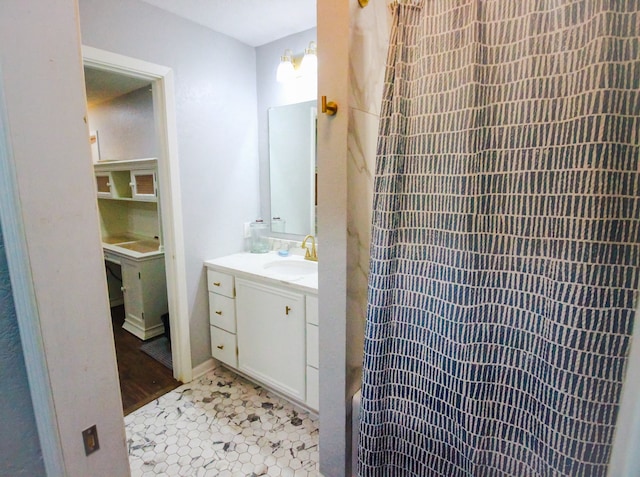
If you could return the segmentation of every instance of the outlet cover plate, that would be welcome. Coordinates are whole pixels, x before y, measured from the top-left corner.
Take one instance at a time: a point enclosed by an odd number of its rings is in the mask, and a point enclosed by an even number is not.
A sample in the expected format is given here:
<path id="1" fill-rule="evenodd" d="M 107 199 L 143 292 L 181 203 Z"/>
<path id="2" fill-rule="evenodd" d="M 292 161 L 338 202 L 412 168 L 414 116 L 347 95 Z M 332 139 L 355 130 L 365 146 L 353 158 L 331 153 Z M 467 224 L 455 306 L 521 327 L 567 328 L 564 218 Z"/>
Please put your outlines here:
<path id="1" fill-rule="evenodd" d="M 85 453 L 87 456 L 99 449 L 99 443 L 96 424 L 89 428 L 82 431 L 82 435 L 85 451 Z"/>

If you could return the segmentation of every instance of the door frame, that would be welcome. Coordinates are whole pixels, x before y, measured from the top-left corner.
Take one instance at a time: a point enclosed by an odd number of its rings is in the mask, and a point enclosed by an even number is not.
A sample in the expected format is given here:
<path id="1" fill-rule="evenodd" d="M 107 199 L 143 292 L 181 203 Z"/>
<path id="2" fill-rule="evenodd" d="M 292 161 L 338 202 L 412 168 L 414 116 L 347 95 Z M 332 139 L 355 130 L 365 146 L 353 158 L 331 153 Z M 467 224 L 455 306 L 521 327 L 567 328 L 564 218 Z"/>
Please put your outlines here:
<path id="1" fill-rule="evenodd" d="M 159 143 L 158 171 L 159 177 L 159 189 L 162 200 L 160 212 L 163 231 L 168 302 L 170 320 L 173 369 L 173 374 L 176 379 L 185 383 L 190 382 L 193 376 L 191 353 L 186 277 L 186 267 L 180 185 L 176 114 L 173 72 L 171 68 L 84 45 L 82 49 L 83 64 L 94 68 L 147 80 L 152 83 L 152 90 L 155 128 Z"/>

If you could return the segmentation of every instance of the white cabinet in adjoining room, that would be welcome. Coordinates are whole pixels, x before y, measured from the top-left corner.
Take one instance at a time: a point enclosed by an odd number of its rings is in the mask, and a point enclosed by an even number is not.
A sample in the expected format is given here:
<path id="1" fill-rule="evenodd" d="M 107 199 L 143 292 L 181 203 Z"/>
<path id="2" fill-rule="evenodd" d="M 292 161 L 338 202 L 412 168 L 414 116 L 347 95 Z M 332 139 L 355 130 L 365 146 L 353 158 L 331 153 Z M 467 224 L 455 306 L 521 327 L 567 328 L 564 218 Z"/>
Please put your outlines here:
<path id="1" fill-rule="evenodd" d="M 157 174 L 156 158 L 120 161 L 105 161 L 95 165 L 96 189 L 103 247 L 106 262 L 110 299 L 112 304 L 124 303 L 125 317 L 123 328 L 144 341 L 165 332 L 161 316 L 168 312 L 166 277 L 156 178 Z M 118 265 L 121 276 L 114 273 L 110 264 Z"/>

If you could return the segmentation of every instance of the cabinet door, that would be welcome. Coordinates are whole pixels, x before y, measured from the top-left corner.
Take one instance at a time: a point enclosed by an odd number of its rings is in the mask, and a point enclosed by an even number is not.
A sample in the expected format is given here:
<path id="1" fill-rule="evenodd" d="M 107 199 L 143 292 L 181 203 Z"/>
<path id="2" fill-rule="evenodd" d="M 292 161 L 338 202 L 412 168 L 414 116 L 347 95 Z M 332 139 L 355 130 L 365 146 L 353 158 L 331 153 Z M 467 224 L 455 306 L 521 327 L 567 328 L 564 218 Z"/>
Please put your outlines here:
<path id="1" fill-rule="evenodd" d="M 236 306 L 238 353 L 238 366 L 241 371 L 274 388 L 304 402 L 306 389 L 305 374 L 305 295 L 236 278 Z"/>
<path id="2" fill-rule="evenodd" d="M 132 196 L 134 200 L 146 200 L 153 201 L 157 200 L 156 191 L 156 178 L 155 171 L 151 170 L 131 170 L 131 184 Z"/>
<path id="3" fill-rule="evenodd" d="M 123 290 L 123 295 L 126 315 L 125 320 L 138 328 L 144 330 L 144 326 L 142 290 L 142 286 L 140 278 L 140 268 L 138 264 L 132 261 L 123 259 L 121 263 Z"/>
<path id="4" fill-rule="evenodd" d="M 97 196 L 104 198 L 112 198 L 111 184 L 111 174 L 107 172 L 103 173 L 96 173 L 95 175 Z"/>

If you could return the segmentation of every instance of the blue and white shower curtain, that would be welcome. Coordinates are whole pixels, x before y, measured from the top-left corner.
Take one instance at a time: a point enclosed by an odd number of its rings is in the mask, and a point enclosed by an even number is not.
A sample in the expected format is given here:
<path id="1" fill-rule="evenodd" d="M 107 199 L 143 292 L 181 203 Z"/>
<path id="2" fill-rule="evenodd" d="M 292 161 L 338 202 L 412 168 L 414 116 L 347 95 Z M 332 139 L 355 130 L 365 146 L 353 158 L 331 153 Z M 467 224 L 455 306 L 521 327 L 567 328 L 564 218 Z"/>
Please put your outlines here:
<path id="1" fill-rule="evenodd" d="M 640 257 L 640 1 L 633 0 L 401 0 L 394 2 L 394 19 L 386 76 L 375 179 L 368 314 L 366 327 L 358 473 L 362 476 L 606 476 L 634 318 L 634 295 L 638 289 Z"/>

